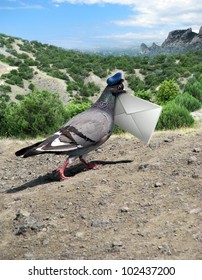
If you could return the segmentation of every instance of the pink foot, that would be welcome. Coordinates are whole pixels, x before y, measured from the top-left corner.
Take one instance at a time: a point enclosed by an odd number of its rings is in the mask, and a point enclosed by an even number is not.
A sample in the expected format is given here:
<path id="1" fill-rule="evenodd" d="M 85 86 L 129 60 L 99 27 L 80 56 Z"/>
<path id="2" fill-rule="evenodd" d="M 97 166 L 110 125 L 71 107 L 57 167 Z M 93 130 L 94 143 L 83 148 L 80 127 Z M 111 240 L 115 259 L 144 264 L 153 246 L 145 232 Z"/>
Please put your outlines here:
<path id="1" fill-rule="evenodd" d="M 69 178 L 69 177 L 64 175 L 64 171 L 63 168 L 59 168 L 57 169 L 58 173 L 57 173 L 59 176 L 60 180 L 70 179 Z"/>
<path id="2" fill-rule="evenodd" d="M 69 161 L 67 160 L 64 165 L 63 167 L 59 168 L 57 168 L 58 173 L 57 173 L 59 176 L 60 180 L 64 180 L 70 178 L 64 175 L 65 170 L 69 163 Z"/>

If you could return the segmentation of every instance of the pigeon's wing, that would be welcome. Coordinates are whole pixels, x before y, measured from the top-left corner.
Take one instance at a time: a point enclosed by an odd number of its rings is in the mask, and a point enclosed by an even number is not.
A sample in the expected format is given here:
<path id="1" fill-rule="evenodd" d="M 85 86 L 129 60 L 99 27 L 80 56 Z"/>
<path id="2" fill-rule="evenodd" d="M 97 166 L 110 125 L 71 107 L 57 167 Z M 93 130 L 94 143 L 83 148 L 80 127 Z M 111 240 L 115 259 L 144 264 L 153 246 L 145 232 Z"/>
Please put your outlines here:
<path id="1" fill-rule="evenodd" d="M 58 152 L 67 153 L 74 150 L 81 148 L 87 148 L 91 146 L 96 146 L 106 141 L 111 133 L 112 128 L 113 124 L 113 120 L 110 115 L 102 111 L 90 109 L 78 115 L 71 119 L 68 123 L 52 136 L 48 138 L 44 141 L 37 147 L 36 146 L 36 151 L 47 152 Z"/>

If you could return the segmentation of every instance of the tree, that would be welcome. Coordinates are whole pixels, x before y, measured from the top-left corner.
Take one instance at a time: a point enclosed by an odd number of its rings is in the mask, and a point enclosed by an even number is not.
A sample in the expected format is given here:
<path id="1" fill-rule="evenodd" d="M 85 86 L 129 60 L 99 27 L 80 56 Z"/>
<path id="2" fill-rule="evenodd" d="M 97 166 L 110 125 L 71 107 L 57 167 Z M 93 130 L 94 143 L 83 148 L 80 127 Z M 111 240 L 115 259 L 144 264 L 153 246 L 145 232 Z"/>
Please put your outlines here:
<path id="1" fill-rule="evenodd" d="M 158 91 L 157 92 L 157 102 L 161 104 L 165 104 L 167 102 L 172 100 L 178 95 L 179 91 L 178 85 L 176 84 L 174 80 L 170 79 L 172 80 L 167 80 L 163 81 L 159 87 Z"/>
<path id="2" fill-rule="evenodd" d="M 45 136 L 50 134 L 58 130 L 65 121 L 66 113 L 64 105 L 60 99 L 58 94 L 54 93 L 50 93 L 47 91 L 41 91 L 35 90 L 34 92 L 30 93 L 24 97 L 20 104 L 11 104 L 9 107 L 8 105 L 5 114 L 5 121 L 7 124 L 7 136 L 13 136 L 22 138 L 29 137 Z"/>

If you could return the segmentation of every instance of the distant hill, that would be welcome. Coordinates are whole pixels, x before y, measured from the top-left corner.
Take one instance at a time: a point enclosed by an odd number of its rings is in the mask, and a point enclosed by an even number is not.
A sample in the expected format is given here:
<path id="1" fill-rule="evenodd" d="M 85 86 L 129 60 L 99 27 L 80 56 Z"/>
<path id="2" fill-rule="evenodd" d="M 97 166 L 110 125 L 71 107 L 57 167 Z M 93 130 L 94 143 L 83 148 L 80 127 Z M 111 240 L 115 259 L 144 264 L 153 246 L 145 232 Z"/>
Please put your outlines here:
<path id="1" fill-rule="evenodd" d="M 159 46 L 155 43 L 154 42 L 150 48 L 146 44 L 142 43 L 140 47 L 140 54 L 143 55 L 147 55 L 152 56 L 160 54 L 170 54 L 185 53 L 189 51 L 193 51 L 202 50 L 202 27 L 201 27 L 198 33 L 193 32 L 191 28 L 183 30 L 177 30 L 171 31 L 168 35 L 167 39 L 163 42 L 161 46 Z"/>
<path id="2" fill-rule="evenodd" d="M 174 79 L 182 91 L 187 81 L 198 79 L 202 72 L 202 64 L 201 59 L 202 55 L 202 51 L 194 51 L 186 55 L 167 55 L 161 54 L 150 58 L 148 55 L 144 56 L 132 55 L 128 56 L 125 52 L 121 55 L 114 55 L 110 52 L 103 55 L 99 55 L 94 53 L 86 53 L 73 50 L 67 50 L 54 46 L 41 43 L 37 41 L 30 41 L 19 38 L 9 36 L 4 34 L 0 34 L 0 101 L 3 97 L 7 102 L 18 102 L 23 99 L 24 95 L 33 91 L 35 87 L 40 90 L 47 90 L 50 92 L 57 92 L 60 96 L 61 100 L 66 104 L 70 99 L 90 99 L 94 101 L 99 93 L 106 85 L 106 80 L 109 75 L 112 75 L 118 71 L 122 71 L 125 81 L 125 87 L 128 92 L 139 94 L 139 92 L 150 91 L 154 97 L 159 86 L 165 79 Z M 179 45 L 183 37 L 189 37 L 197 43 L 197 38 L 201 38 L 201 29 L 198 35 L 192 34 L 192 31 L 183 32 L 179 33 L 178 39 Z M 171 32 L 163 46 L 170 46 L 176 44 L 177 34 Z M 155 48 L 157 54 L 162 47 L 153 44 L 153 51 Z"/>

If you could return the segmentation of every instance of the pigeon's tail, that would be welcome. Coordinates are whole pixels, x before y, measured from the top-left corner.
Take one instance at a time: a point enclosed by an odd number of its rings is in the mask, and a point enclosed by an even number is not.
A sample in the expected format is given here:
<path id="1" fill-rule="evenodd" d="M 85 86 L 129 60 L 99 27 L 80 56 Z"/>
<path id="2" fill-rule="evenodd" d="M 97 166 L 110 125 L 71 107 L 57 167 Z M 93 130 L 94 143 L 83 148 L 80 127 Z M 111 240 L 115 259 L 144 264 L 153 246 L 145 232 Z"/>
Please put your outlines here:
<path id="1" fill-rule="evenodd" d="M 40 154 L 42 152 L 35 150 L 37 149 L 33 149 L 36 147 L 40 145 L 43 141 L 39 142 L 38 142 L 30 146 L 29 146 L 17 151 L 15 154 L 16 156 L 20 156 L 24 158 Z"/>

